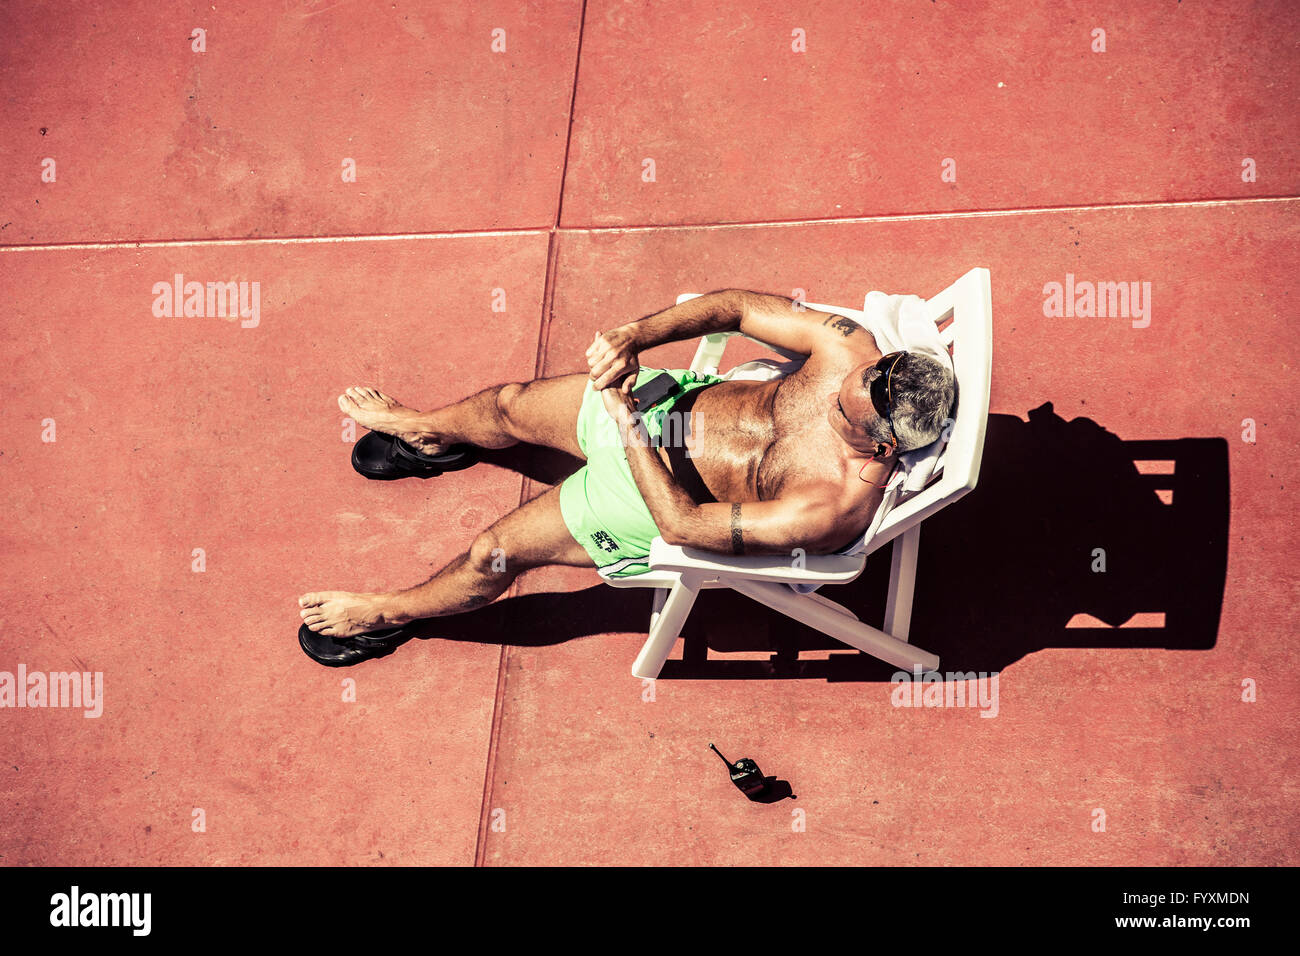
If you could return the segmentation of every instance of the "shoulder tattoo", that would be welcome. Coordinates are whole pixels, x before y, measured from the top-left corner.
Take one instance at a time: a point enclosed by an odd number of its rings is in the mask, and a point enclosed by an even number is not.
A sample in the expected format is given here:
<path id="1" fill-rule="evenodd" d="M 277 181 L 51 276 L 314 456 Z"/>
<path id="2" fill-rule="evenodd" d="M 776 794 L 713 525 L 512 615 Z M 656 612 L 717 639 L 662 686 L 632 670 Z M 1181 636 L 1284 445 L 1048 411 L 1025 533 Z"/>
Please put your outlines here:
<path id="1" fill-rule="evenodd" d="M 741 505 L 738 503 L 733 503 L 731 509 L 731 514 L 730 529 L 732 553 L 736 555 L 744 555 L 744 546 L 741 525 Z"/>
<path id="2" fill-rule="evenodd" d="M 838 331 L 842 336 L 846 337 L 856 332 L 860 329 L 859 325 L 846 317 L 834 315 L 823 322 L 823 325 L 830 327 L 833 331 Z"/>

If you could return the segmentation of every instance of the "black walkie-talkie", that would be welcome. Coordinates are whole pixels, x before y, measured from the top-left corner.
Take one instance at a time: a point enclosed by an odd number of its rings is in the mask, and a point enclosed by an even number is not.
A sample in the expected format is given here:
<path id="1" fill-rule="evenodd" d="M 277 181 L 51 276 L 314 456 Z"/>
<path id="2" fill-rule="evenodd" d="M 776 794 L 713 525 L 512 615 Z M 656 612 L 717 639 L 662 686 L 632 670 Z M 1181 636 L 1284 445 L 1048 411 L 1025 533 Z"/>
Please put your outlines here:
<path id="1" fill-rule="evenodd" d="M 662 447 L 662 434 L 651 435 L 647 426 L 647 413 L 666 399 L 679 393 L 681 386 L 674 377 L 665 371 L 660 373 L 631 392 L 632 396 L 636 401 L 636 410 L 633 414 L 642 441 L 655 448 Z"/>
<path id="2" fill-rule="evenodd" d="M 675 394 L 680 390 L 681 386 L 674 377 L 666 372 L 662 372 L 657 375 L 632 391 L 632 396 L 637 402 L 637 410 L 644 413 L 670 396 Z"/>
<path id="3" fill-rule="evenodd" d="M 768 788 L 763 775 L 756 762 L 749 758 L 743 758 L 733 765 L 711 742 L 710 747 L 727 765 L 732 783 L 748 797 L 752 798 L 760 795 Z"/>

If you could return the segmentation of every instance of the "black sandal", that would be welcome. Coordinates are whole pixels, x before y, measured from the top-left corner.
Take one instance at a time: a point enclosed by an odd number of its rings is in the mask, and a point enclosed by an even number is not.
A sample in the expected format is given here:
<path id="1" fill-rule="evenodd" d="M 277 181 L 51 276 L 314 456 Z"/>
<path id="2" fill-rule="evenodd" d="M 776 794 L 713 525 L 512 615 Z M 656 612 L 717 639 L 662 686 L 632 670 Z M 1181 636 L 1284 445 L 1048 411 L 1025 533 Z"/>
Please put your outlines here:
<path id="1" fill-rule="evenodd" d="M 354 665 L 363 661 L 389 655 L 413 636 L 405 628 L 399 627 L 343 638 L 337 638 L 314 632 L 305 623 L 300 626 L 298 635 L 301 648 L 313 660 L 325 666 L 337 667 Z"/>
<path id="2" fill-rule="evenodd" d="M 406 442 L 396 437 L 372 431 L 361 438 L 354 446 L 351 458 L 354 469 L 365 477 L 376 480 L 393 480 L 408 477 L 431 478 L 447 472 L 465 469 L 478 462 L 475 446 L 460 444 L 450 446 L 443 454 L 431 456 L 422 453 Z"/>

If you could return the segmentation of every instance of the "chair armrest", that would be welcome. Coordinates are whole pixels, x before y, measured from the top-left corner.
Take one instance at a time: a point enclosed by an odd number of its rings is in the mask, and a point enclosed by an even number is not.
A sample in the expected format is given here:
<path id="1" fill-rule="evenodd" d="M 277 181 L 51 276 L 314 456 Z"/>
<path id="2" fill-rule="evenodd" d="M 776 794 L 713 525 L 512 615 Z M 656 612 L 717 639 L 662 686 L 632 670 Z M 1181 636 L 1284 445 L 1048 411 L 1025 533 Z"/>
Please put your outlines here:
<path id="1" fill-rule="evenodd" d="M 859 576 L 865 565 L 865 555 L 802 555 L 796 560 L 796 555 L 731 556 L 701 549 L 669 545 L 657 535 L 652 541 L 649 562 L 650 569 L 701 574 L 707 577 L 723 577 L 786 583 L 813 584 L 841 584 L 851 582 Z"/>
<path id="2" fill-rule="evenodd" d="M 735 333 L 725 332 L 707 334 L 702 337 L 690 366 L 690 370 L 699 374 L 717 374 L 720 369 L 722 356 L 729 338 Z"/>

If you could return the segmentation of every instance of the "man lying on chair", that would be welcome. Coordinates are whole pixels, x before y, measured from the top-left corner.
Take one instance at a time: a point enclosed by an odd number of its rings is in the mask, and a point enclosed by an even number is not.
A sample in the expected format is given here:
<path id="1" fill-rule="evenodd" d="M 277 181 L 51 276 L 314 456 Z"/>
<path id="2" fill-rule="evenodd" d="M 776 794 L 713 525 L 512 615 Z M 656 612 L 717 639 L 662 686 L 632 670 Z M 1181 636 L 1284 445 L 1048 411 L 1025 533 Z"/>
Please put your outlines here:
<path id="1" fill-rule="evenodd" d="M 467 550 L 422 585 L 383 593 L 313 592 L 300 596 L 301 643 L 306 653 L 325 665 L 349 664 L 388 652 L 403 633 L 366 634 L 482 606 L 500 596 L 520 573 L 547 564 L 595 566 L 614 576 L 644 572 L 652 539 L 729 554 L 828 553 L 852 544 L 870 523 L 900 453 L 925 446 L 941 435 L 956 396 L 952 371 L 932 358 L 908 351 L 882 355 L 870 333 L 846 317 L 796 307 L 788 298 L 739 290 L 709 293 L 598 335 L 586 352 L 590 372 L 495 386 L 445 408 L 421 413 L 370 387 L 349 388 L 337 401 L 343 411 L 374 433 L 358 443 L 353 465 L 369 477 L 429 476 L 474 463 L 474 448 L 498 449 L 524 442 L 558 448 L 587 462 L 561 484 L 521 506 L 479 534 Z M 668 369 L 677 384 L 674 393 L 650 409 L 636 409 L 630 393 L 662 372 L 639 367 L 638 353 L 663 343 L 734 330 L 807 358 L 796 372 L 771 381 L 722 381 L 718 376 Z"/>

